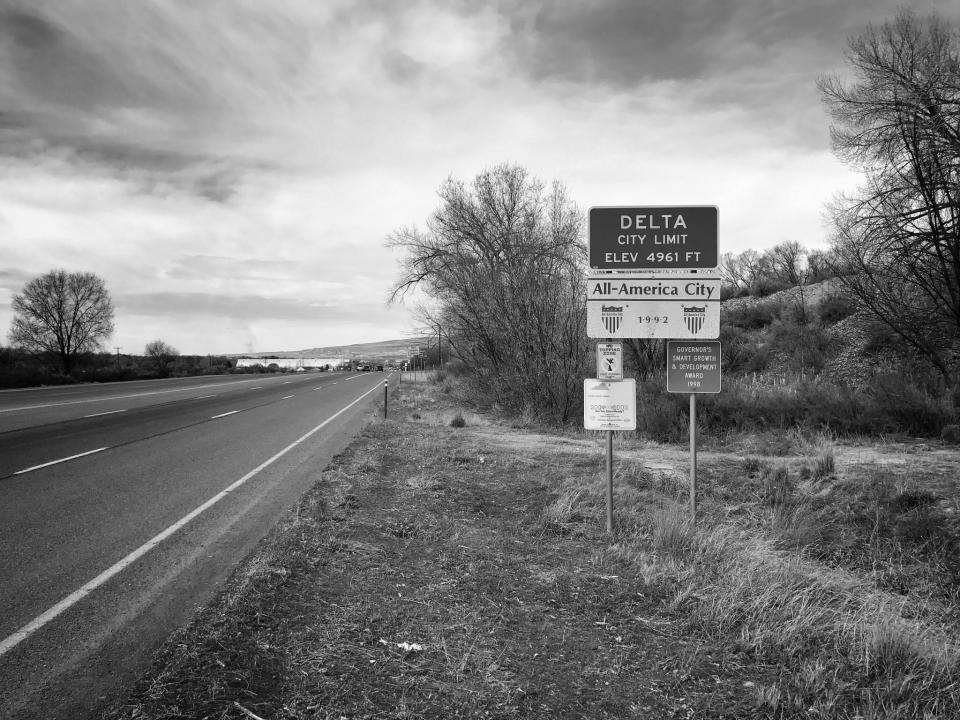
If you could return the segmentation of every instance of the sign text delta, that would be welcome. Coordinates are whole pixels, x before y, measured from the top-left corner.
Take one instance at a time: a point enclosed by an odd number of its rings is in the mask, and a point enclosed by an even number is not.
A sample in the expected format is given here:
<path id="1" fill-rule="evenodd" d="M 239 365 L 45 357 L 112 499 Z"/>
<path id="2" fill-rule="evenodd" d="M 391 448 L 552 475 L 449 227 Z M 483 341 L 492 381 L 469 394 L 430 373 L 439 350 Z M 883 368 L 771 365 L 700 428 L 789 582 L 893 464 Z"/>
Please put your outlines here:
<path id="1" fill-rule="evenodd" d="M 718 264 L 718 208 L 714 206 L 645 206 L 641 207 L 592 207 L 589 212 L 589 247 L 590 267 L 594 269 L 625 271 L 715 269 Z"/>
<path id="2" fill-rule="evenodd" d="M 646 275 L 605 274 L 588 276 L 587 315 L 587 336 L 593 338 L 714 339 L 719 337 L 720 317 L 720 279 L 697 276 L 654 277 Z"/>

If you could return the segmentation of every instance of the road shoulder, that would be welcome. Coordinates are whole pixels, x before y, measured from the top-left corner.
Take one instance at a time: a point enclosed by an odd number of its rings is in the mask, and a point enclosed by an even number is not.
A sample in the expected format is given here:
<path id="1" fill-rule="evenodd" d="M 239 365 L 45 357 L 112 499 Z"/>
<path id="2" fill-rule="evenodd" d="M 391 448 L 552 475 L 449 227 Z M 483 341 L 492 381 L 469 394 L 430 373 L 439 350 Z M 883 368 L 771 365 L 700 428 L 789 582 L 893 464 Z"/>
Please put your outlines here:
<path id="1" fill-rule="evenodd" d="M 391 405 L 394 419 L 372 425 L 323 472 L 322 479 L 237 571 L 215 601 L 163 647 L 153 667 L 124 700 L 104 712 L 106 718 L 215 717 L 557 717 L 752 717 L 754 682 L 774 672 L 686 634 L 679 609 L 670 610 L 670 587 L 645 582 L 626 557 L 608 549 L 617 543 L 588 518 L 556 517 L 561 479 L 571 472 L 593 477 L 603 459 L 580 444 L 496 443 L 498 434 L 524 435 L 524 430 L 492 425 L 488 418 L 468 414 L 466 428 L 451 428 L 452 402 L 434 391 L 406 385 Z"/>

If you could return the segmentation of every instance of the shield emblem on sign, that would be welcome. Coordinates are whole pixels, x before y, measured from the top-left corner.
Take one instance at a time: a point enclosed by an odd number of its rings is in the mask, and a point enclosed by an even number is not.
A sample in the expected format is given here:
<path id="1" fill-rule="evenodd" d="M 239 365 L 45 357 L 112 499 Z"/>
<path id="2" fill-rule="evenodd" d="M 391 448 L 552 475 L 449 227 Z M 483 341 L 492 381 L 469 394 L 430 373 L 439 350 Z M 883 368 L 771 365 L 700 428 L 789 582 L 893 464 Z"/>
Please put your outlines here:
<path id="1" fill-rule="evenodd" d="M 601 309 L 601 317 L 603 324 L 609 335 L 614 336 L 621 325 L 623 317 L 622 306 L 603 306 Z"/>
<path id="2" fill-rule="evenodd" d="M 684 322 L 690 333 L 696 335 L 704 325 L 706 313 L 706 306 L 683 306 L 683 310 Z"/>

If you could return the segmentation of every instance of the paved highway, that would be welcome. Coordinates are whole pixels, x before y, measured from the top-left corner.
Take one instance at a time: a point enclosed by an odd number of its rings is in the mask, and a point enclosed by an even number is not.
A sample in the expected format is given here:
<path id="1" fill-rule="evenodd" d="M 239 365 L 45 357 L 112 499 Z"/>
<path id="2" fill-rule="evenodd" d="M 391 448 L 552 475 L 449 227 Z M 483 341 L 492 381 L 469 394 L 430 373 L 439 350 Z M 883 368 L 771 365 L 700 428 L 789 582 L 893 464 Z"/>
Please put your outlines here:
<path id="1" fill-rule="evenodd" d="M 312 483 L 331 456 L 341 450 L 383 399 L 384 373 L 224 376 L 0 392 L 0 719 L 87 717 L 107 697 L 145 668 L 151 654 L 169 633 L 184 624 L 195 610 Z"/>

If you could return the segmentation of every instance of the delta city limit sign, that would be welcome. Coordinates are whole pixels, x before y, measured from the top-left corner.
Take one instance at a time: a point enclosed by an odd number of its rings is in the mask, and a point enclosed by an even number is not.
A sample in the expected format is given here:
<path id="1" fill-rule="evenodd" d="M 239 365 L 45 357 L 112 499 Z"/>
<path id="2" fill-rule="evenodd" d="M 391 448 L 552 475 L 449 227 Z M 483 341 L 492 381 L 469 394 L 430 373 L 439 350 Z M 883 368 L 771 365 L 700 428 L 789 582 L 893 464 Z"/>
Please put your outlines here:
<path id="1" fill-rule="evenodd" d="M 589 247 L 590 265 L 592 269 L 621 271 L 715 269 L 718 264 L 718 208 L 714 206 L 655 206 L 651 207 L 592 207 L 589 212 Z"/>

